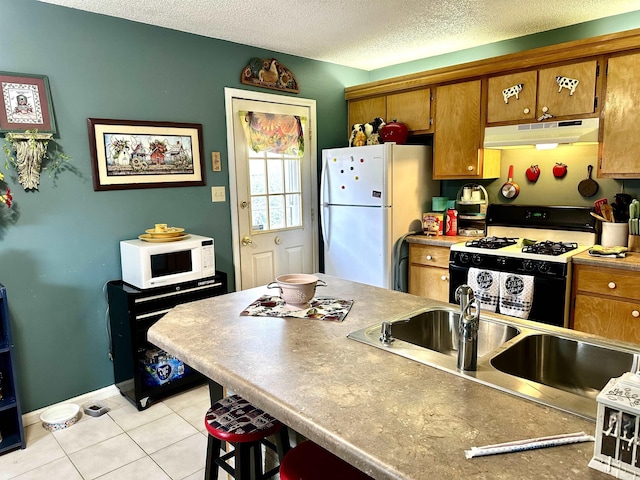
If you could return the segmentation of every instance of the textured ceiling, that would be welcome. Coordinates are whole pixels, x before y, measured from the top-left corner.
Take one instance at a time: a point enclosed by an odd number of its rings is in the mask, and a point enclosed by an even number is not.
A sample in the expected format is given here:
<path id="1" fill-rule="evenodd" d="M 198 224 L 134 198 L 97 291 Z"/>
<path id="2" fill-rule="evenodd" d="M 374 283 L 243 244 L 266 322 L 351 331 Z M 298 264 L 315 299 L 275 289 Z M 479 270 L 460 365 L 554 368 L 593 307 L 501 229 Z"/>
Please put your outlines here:
<path id="1" fill-rule="evenodd" d="M 279 2 L 260 0 L 38 0 L 43 2 L 123 18 L 130 20 L 295 55 L 368 70 L 442 54 L 640 9 L 639 0 L 355 0 L 292 0 Z"/>

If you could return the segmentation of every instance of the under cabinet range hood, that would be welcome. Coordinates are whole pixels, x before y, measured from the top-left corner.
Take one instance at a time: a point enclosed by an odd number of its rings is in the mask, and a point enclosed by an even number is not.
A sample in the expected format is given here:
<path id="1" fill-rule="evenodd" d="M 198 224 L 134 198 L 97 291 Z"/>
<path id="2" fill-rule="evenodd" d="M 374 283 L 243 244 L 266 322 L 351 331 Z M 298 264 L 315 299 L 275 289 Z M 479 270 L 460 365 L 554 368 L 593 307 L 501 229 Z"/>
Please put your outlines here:
<path id="1" fill-rule="evenodd" d="M 537 123 L 490 127 L 485 128 L 484 148 L 501 148 L 515 146 L 561 144 L 569 144 L 581 142 L 598 142 L 599 126 L 599 118 L 589 118 L 584 119 Z"/>

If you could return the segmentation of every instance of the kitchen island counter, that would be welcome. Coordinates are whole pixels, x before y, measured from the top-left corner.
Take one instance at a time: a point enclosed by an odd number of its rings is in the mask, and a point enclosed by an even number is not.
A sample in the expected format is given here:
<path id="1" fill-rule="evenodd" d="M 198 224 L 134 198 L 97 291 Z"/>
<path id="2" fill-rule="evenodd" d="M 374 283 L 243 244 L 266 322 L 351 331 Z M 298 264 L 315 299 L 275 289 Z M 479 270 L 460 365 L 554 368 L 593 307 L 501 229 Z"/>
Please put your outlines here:
<path id="1" fill-rule="evenodd" d="M 211 379 L 241 395 L 301 433 L 377 479 L 476 478 L 581 478 L 605 479 L 610 477 L 587 467 L 593 452 L 593 442 L 501 455 L 465 459 L 464 450 L 472 447 L 543 436 L 582 431 L 592 435 L 596 429 L 594 423 L 576 416 L 534 403 L 440 370 L 426 366 L 346 338 L 349 332 L 426 307 L 441 304 L 425 298 L 373 287 L 319 274 L 329 285 L 316 294 L 355 300 L 351 310 L 343 322 L 290 318 L 240 316 L 240 312 L 260 296 L 274 291 L 260 287 L 181 305 L 173 309 L 148 330 L 148 340 L 175 355 Z"/>

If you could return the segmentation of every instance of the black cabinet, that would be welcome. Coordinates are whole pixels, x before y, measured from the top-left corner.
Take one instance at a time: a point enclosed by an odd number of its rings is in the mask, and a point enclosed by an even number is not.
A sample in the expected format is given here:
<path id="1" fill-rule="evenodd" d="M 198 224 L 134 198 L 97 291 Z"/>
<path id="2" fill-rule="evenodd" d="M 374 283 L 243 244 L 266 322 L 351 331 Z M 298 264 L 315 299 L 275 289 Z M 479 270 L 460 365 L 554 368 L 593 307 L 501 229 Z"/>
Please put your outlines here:
<path id="1" fill-rule="evenodd" d="M 13 353 L 13 345 L 9 320 L 6 288 L 0 284 L 0 454 L 19 448 L 25 448 L 25 439 L 22 421 L 22 414 L 20 406 L 16 375 L 15 357 Z"/>
<path id="2" fill-rule="evenodd" d="M 182 283 L 177 285 L 141 290 L 119 281 L 112 281 L 107 283 L 111 339 L 111 354 L 113 362 L 115 383 L 122 395 L 129 399 L 140 410 L 147 408 L 151 401 L 204 382 L 205 378 L 183 362 L 147 341 L 147 330 L 158 320 L 176 305 L 227 293 L 227 280 L 225 272 L 216 272 L 215 276 L 207 279 Z"/>

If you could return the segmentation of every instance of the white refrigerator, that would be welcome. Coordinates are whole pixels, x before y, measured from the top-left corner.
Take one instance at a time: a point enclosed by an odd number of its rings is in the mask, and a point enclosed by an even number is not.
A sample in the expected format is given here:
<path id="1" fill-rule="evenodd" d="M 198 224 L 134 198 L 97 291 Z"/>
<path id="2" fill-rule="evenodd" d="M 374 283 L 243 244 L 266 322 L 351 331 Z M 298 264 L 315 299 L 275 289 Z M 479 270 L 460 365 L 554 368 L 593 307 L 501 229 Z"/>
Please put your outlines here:
<path id="1" fill-rule="evenodd" d="M 420 145 L 397 145 L 393 142 L 379 145 L 329 149 L 323 150 L 320 193 L 321 211 L 321 228 L 324 245 L 324 259 L 325 273 L 346 279 L 385 288 L 399 289 L 396 271 L 400 269 L 401 246 L 406 235 L 411 232 L 422 232 L 422 213 L 430 211 L 431 197 L 439 195 L 440 190 L 439 183 L 432 180 L 432 162 L 431 147 Z"/>

